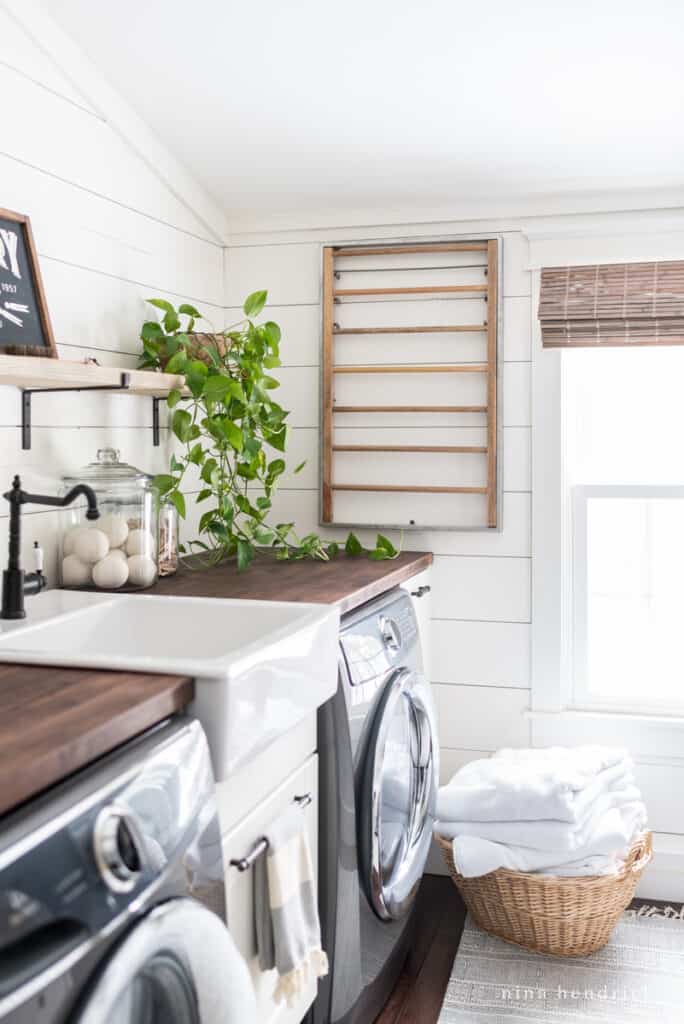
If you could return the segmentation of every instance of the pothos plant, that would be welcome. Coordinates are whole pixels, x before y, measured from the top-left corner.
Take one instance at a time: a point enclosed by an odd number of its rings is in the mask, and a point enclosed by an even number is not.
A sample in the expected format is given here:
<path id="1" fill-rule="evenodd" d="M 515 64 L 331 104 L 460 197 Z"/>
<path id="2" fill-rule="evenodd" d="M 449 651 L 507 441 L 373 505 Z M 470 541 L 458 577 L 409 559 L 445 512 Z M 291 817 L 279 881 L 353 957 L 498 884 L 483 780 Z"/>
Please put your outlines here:
<path id="1" fill-rule="evenodd" d="M 280 383 L 268 372 L 281 365 L 279 350 L 282 331 L 272 320 L 257 325 L 254 321 L 266 305 L 267 291 L 256 291 L 247 298 L 243 307 L 244 319 L 216 333 L 194 335 L 197 320 L 209 322 L 194 306 L 184 303 L 177 307 L 160 298 L 146 300 L 163 314 L 161 319 L 144 322 L 141 332 L 143 350 L 139 366 L 184 376 L 186 389 L 171 389 L 167 401 L 172 412 L 172 430 L 182 446 L 180 455 L 172 455 L 168 473 L 157 475 L 153 482 L 162 497 L 173 503 L 182 519 L 187 513 L 186 499 L 194 490 L 196 502 L 207 504 L 199 520 L 199 537 L 188 544 L 191 551 L 202 552 L 213 562 L 236 555 L 238 571 L 246 570 L 259 547 L 274 548 L 279 559 L 313 558 L 327 560 L 339 553 L 342 546 L 337 541 L 325 542 L 313 532 L 299 538 L 294 523 L 269 523 L 277 483 L 287 467 L 283 456 L 288 438 L 287 413 L 271 396 Z M 343 545 L 348 555 L 366 554 L 375 561 L 393 558 L 399 553 L 390 540 L 379 534 L 374 549 L 366 552 L 355 534 L 350 533 Z M 305 462 L 293 471 L 300 472 Z"/>

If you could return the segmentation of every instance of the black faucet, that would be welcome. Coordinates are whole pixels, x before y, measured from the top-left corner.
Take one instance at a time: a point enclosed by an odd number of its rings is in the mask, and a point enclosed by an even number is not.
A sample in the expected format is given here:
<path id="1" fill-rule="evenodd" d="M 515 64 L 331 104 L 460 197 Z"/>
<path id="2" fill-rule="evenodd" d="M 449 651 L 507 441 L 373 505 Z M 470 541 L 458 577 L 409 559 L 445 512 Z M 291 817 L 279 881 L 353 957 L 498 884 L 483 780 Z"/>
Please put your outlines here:
<path id="1" fill-rule="evenodd" d="M 24 595 L 37 593 L 45 587 L 47 582 L 40 568 L 36 572 L 27 574 L 21 569 L 20 562 L 21 506 L 25 504 L 36 504 L 60 507 L 66 507 L 82 494 L 86 499 L 89 506 L 85 516 L 89 520 L 95 520 L 99 518 L 96 494 L 88 485 L 78 484 L 62 497 L 30 494 L 22 490 L 20 478 L 17 474 L 13 481 L 12 489 L 4 494 L 10 505 L 9 554 L 8 568 L 3 572 L 2 583 L 2 604 L 0 612 L 0 619 L 25 619 Z"/>

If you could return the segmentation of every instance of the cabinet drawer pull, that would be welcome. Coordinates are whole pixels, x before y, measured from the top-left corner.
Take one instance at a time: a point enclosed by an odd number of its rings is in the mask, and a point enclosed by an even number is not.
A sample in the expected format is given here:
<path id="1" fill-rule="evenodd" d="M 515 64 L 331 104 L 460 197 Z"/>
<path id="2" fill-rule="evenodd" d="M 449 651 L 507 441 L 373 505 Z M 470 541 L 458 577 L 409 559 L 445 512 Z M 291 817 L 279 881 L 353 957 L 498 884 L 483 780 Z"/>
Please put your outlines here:
<path id="1" fill-rule="evenodd" d="M 268 848 L 268 841 L 264 836 L 256 841 L 249 853 L 245 857 L 232 859 L 229 862 L 231 867 L 235 867 L 239 872 L 244 872 L 250 869 L 259 858 L 265 853 Z M 303 809 L 310 805 L 313 800 L 313 795 L 309 793 L 295 796 L 293 801 Z"/>

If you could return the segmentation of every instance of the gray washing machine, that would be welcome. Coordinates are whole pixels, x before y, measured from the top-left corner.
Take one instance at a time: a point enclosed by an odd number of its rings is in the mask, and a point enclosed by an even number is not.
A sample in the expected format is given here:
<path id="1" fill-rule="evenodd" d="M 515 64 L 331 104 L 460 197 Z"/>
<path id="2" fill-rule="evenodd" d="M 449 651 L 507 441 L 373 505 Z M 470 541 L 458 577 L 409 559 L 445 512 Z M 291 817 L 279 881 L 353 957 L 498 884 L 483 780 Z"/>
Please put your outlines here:
<path id="1" fill-rule="evenodd" d="M 320 904 L 323 944 L 329 956 L 330 974 L 322 980 L 313 1013 L 314 1024 L 370 1024 L 383 1008 L 401 972 L 412 938 L 412 909 L 429 850 L 434 819 L 438 776 L 438 747 L 435 710 L 429 685 L 423 677 L 420 637 L 411 599 L 405 591 L 396 589 L 342 619 L 340 635 L 340 668 L 337 695 L 319 711 L 320 829 L 319 858 Z"/>
<path id="2" fill-rule="evenodd" d="M 0 1023 L 5 1024 L 218 1024 L 254 1024 L 254 996 L 248 972 L 225 926 L 225 901 L 221 841 L 208 746 L 199 722 L 182 718 L 154 728 L 3 819 L 0 825 Z"/>

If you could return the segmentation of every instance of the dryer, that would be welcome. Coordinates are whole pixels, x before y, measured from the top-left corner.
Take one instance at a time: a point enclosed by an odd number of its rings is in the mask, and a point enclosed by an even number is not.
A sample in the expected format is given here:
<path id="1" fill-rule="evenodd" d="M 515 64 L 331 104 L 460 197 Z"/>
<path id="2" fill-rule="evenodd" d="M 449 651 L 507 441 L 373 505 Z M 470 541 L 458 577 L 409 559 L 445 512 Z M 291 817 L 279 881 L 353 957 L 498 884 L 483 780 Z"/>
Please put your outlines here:
<path id="1" fill-rule="evenodd" d="M 198 721 L 181 718 L 156 727 L 53 788 L 3 820 L 0 841 L 0 1023 L 5 1024 L 177 1024 L 255 1024 L 255 1002 L 249 974 L 226 927 L 223 864 L 221 842 L 208 744 Z"/>
<path id="2" fill-rule="evenodd" d="M 430 847 L 435 810 L 438 773 L 438 747 L 435 709 L 429 685 L 424 677 L 419 632 L 412 601 L 403 590 L 396 589 L 342 619 L 338 692 L 319 712 L 320 830 L 319 859 L 320 906 L 323 941 L 330 963 L 330 975 L 321 983 L 314 1011 L 314 1024 L 367 1024 L 378 1016 L 397 980 L 410 947 L 414 901 Z"/>

